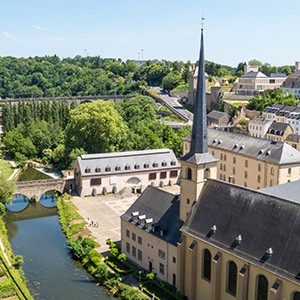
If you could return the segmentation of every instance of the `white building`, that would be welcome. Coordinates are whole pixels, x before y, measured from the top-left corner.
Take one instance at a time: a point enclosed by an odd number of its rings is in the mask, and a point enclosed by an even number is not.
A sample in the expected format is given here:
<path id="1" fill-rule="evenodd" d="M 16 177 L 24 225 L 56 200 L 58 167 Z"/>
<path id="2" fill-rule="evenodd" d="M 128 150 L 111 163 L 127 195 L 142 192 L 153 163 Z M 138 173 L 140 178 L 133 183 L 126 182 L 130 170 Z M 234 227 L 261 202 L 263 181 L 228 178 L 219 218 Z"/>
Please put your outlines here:
<path id="1" fill-rule="evenodd" d="M 249 135 L 252 136 L 260 138 L 265 138 L 267 132 L 270 125 L 271 125 L 272 121 L 267 119 L 259 118 L 255 118 L 249 122 L 248 127 Z"/>

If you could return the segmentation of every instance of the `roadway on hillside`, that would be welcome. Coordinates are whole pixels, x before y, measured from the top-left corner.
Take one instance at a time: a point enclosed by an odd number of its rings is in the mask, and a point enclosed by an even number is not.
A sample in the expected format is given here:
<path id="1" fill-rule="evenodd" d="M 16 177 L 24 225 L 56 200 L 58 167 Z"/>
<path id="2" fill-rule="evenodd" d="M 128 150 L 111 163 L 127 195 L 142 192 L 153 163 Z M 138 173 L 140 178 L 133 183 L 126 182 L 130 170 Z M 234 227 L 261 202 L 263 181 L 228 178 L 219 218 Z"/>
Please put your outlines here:
<path id="1" fill-rule="evenodd" d="M 178 101 L 178 98 L 174 97 L 171 97 L 164 91 L 159 87 L 152 87 L 153 91 L 154 89 L 155 91 L 164 102 L 170 106 L 176 111 L 177 115 L 182 116 L 191 123 L 192 123 L 193 119 L 193 113 L 192 113 L 184 108 Z"/>

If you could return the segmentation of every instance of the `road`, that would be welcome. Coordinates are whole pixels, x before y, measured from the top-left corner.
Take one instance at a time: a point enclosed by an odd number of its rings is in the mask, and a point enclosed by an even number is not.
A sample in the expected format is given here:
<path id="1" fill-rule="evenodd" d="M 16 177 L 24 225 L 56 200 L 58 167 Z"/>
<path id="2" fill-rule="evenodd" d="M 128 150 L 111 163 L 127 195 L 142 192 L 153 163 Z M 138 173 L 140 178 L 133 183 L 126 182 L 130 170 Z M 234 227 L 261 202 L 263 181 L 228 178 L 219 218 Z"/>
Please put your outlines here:
<path id="1" fill-rule="evenodd" d="M 154 89 L 155 91 L 167 106 L 171 106 L 174 109 L 176 114 L 180 117 L 182 117 L 192 124 L 193 121 L 193 113 L 192 113 L 184 108 L 178 101 L 178 98 L 174 97 L 171 97 L 159 87 L 152 87 L 153 91 Z"/>

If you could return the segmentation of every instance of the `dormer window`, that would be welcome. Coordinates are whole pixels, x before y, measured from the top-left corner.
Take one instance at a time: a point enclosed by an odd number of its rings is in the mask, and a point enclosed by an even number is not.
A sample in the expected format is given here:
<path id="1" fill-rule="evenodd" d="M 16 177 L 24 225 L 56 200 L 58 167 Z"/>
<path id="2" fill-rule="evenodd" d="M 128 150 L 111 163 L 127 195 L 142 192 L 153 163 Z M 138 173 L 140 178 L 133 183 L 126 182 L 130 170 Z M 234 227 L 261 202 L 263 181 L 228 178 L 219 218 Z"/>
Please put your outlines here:
<path id="1" fill-rule="evenodd" d="M 90 167 L 86 167 L 85 172 L 86 173 L 91 173 L 91 171 Z"/>
<path id="2" fill-rule="evenodd" d="M 163 167 L 167 166 L 167 162 L 165 161 L 163 161 L 162 164 Z"/>
<path id="3" fill-rule="evenodd" d="M 144 165 L 144 168 L 149 168 L 149 163 L 146 162 Z"/>
<path id="4" fill-rule="evenodd" d="M 118 164 L 115 168 L 115 171 L 120 171 L 121 169 L 121 168 Z"/>
<path id="5" fill-rule="evenodd" d="M 97 166 L 95 170 L 96 173 L 100 173 L 101 171 L 101 170 L 100 166 Z"/>
<path id="6" fill-rule="evenodd" d="M 153 167 L 158 167 L 158 163 L 156 162 L 154 162 L 153 165 Z"/>
<path id="7" fill-rule="evenodd" d="M 135 164 L 134 168 L 136 169 L 140 169 L 140 165 L 139 164 Z"/>
<path id="8" fill-rule="evenodd" d="M 171 166 L 175 166 L 176 165 L 176 161 L 174 160 L 171 161 Z"/>
<path id="9" fill-rule="evenodd" d="M 125 167 L 125 170 L 130 170 L 130 165 L 127 164 Z"/>
<path id="10" fill-rule="evenodd" d="M 105 169 L 106 172 L 110 172 L 111 171 L 111 167 L 109 166 L 108 165 Z"/>

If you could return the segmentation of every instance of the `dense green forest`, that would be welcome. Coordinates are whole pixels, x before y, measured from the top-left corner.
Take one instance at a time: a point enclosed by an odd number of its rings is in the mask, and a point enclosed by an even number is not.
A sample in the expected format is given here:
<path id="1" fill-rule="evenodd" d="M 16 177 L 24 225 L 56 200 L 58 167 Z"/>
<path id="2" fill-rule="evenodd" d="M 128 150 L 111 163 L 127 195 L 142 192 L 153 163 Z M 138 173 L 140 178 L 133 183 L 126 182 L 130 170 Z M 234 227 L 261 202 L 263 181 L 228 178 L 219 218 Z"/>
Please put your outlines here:
<path id="1" fill-rule="evenodd" d="M 92 153 L 152 149 L 167 147 L 173 149 L 178 157 L 182 152 L 182 138 L 188 135 L 192 129 L 188 126 L 181 128 L 176 132 L 169 126 L 164 124 L 157 113 L 158 107 L 152 98 L 144 96 L 137 96 L 117 103 L 99 100 L 89 103 L 85 103 L 78 106 L 73 101 L 70 106 L 66 101 L 22 101 L 18 104 L 12 105 L 7 104 L 3 107 L 4 127 L 4 136 L 3 140 L 6 151 L 22 167 L 28 159 L 35 159 L 47 164 L 51 163 L 61 168 L 72 168 L 77 156 L 84 153 Z"/>
<path id="2" fill-rule="evenodd" d="M 165 60 L 151 60 L 147 61 L 140 66 L 133 61 L 129 60 L 125 62 L 120 59 L 111 59 L 94 56 L 67 58 L 62 59 L 55 55 L 53 56 L 21 58 L 7 57 L 0 57 L 0 98 L 23 98 L 77 96 L 97 95 L 132 94 L 138 94 L 142 92 L 146 86 L 162 86 L 165 90 L 170 90 L 183 85 L 187 86 L 192 68 L 192 62 L 187 62 L 177 61 L 173 62 Z M 215 63 L 207 60 L 205 64 L 206 73 L 210 76 L 216 76 L 220 77 L 229 76 L 239 76 L 243 74 L 243 68 L 245 63 L 241 62 L 237 67 L 232 67 Z M 252 60 L 248 63 L 255 63 L 259 65 L 261 71 L 265 73 L 274 72 L 285 72 L 290 75 L 294 68 L 290 66 L 274 67 L 267 63 L 264 64 L 257 60 Z"/>
<path id="3" fill-rule="evenodd" d="M 22 58 L 6 57 L 0 57 L 0 98 L 7 98 L 57 97 L 67 96 L 128 94 L 139 93 L 147 86 L 163 86 L 165 89 L 170 90 L 182 84 L 188 84 L 189 77 L 192 69 L 191 62 L 156 60 L 152 60 L 147 61 L 140 66 L 133 61 L 128 60 L 125 62 L 119 59 L 105 59 L 98 56 L 93 57 L 89 56 L 85 57 L 79 56 L 61 59 L 56 55 L 52 56 Z M 236 75 L 237 68 L 225 66 L 208 61 L 206 61 L 206 71 L 210 76 L 229 75 L 227 74 Z"/>

